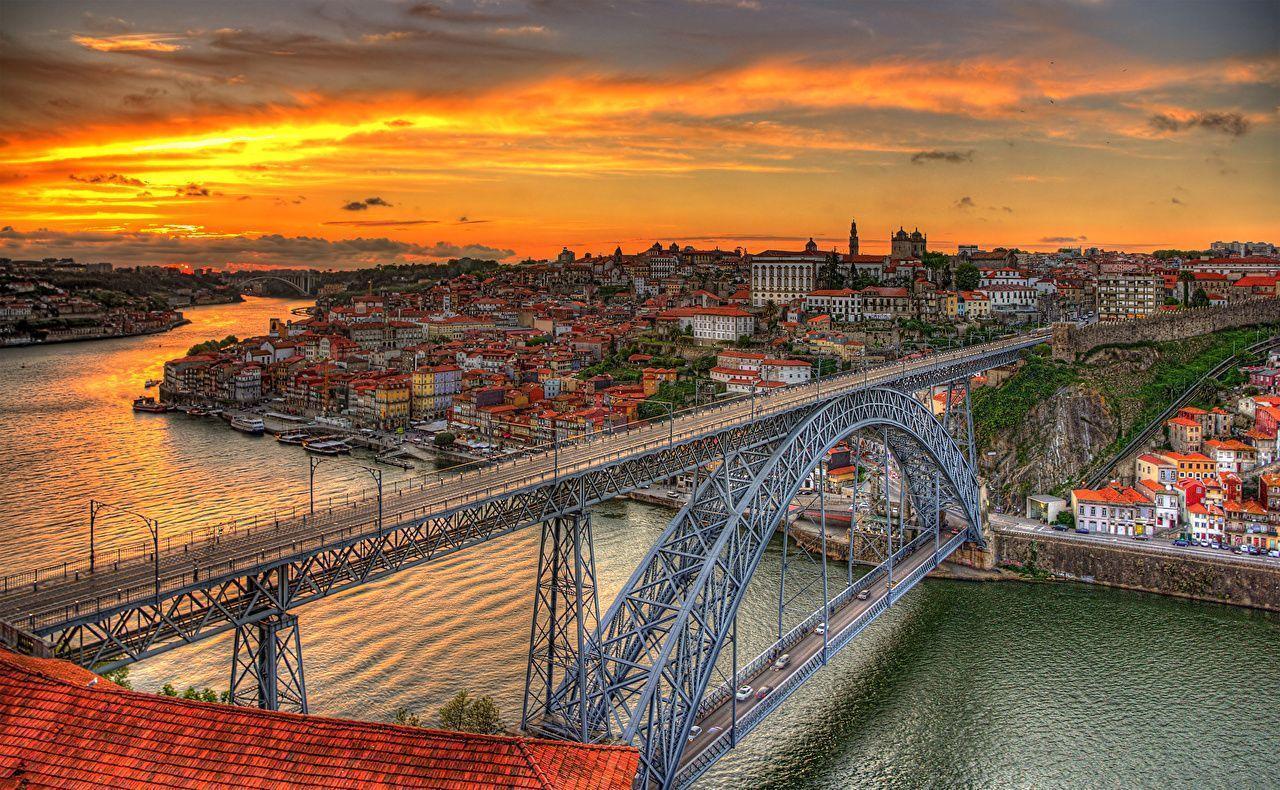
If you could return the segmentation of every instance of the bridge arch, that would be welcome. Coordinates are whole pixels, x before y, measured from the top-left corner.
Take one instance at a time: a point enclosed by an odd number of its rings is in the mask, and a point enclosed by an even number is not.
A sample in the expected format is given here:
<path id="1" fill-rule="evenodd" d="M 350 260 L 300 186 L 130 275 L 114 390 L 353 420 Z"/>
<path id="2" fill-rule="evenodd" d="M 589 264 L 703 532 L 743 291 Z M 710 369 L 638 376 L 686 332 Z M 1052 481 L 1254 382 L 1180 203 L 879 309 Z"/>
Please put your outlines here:
<path id="1" fill-rule="evenodd" d="M 669 787 L 675 777 L 690 730 L 745 591 L 773 535 L 804 480 L 836 443 L 855 432 L 877 428 L 897 459 L 904 484 L 918 507 L 937 479 L 938 508 L 953 502 L 967 517 L 973 537 L 980 537 L 979 487 L 973 470 L 952 437 L 927 408 L 909 395 L 893 389 L 867 389 L 831 399 L 804 418 L 785 436 L 751 447 L 727 450 L 720 468 L 709 474 L 636 570 L 601 622 L 599 642 L 586 662 L 595 664 L 585 676 L 591 678 L 584 703 L 591 730 L 604 738 L 610 733 L 640 748 L 642 774 L 652 786 Z"/>
<path id="2" fill-rule="evenodd" d="M 298 291 L 302 295 L 310 295 L 310 291 L 298 283 L 284 277 L 269 275 L 261 275 L 235 281 L 241 286 L 254 282 L 274 281 L 286 284 Z"/>

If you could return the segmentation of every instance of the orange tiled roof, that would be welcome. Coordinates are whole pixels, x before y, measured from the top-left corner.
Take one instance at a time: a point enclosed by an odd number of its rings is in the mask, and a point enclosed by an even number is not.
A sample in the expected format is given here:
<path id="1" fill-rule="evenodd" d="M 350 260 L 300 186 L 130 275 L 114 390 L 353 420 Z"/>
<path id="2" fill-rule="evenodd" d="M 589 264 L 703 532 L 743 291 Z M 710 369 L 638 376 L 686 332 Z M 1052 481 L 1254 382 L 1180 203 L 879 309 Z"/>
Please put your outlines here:
<path id="1" fill-rule="evenodd" d="M 92 674 L 61 660 L 28 658 L 0 649 L 0 786 L 108 786 L 120 788 L 223 786 L 254 787 L 428 787 L 443 790 L 483 788 L 527 788 L 537 790 L 631 788 L 639 756 L 631 747 L 593 746 L 509 736 L 487 736 L 275 712 L 183 700 L 124 690 L 102 679 L 91 687 Z"/>

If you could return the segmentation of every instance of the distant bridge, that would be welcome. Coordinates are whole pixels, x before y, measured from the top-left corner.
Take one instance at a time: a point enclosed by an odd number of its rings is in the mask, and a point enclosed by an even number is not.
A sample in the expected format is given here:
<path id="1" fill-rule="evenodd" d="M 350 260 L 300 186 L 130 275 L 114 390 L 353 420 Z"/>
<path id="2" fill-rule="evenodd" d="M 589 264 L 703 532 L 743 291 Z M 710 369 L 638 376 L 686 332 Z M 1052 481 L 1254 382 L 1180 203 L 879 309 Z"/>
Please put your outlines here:
<path id="1" fill-rule="evenodd" d="M 183 545 L 79 566 L 70 564 L 0 578 L 0 619 L 50 641 L 55 654 L 102 671 L 234 629 L 232 696 L 237 703 L 307 711 L 296 609 L 311 601 L 534 525 L 542 525 L 542 546 L 535 597 L 523 724 L 530 730 L 586 741 L 624 739 L 640 748 L 643 781 L 657 787 L 685 786 L 719 758 L 838 650 L 966 540 L 981 541 L 981 514 L 968 407 L 937 418 L 910 393 L 936 386 L 964 385 L 973 374 L 1018 360 L 1021 350 L 1046 341 L 1045 332 L 830 377 L 760 396 L 735 398 L 631 429 L 560 442 L 537 454 L 458 474 L 415 478 L 392 485 L 381 495 L 309 514 L 278 514 L 240 522 Z M 822 609 L 784 634 L 785 577 L 779 593 L 779 634 L 773 648 L 741 667 L 737 664 L 736 613 L 746 586 L 805 479 L 836 443 L 854 433 L 884 447 L 885 511 L 892 513 L 891 466 L 897 470 L 898 523 L 886 529 L 884 561 L 857 582 L 851 577 L 832 595 L 824 556 Z M 599 618 L 588 508 L 595 503 L 689 471 L 699 479 L 693 499 L 668 526 L 603 617 Z M 737 701 L 731 691 L 740 681 L 760 674 L 781 650 L 794 657 L 764 700 Z M 940 526 L 943 511 L 963 514 L 968 527 L 952 534 Z M 729 674 L 716 685 L 726 644 L 733 654 Z M 709 732 L 691 738 L 695 724 Z M 915 523 L 905 521 L 909 502 Z"/>
<path id="2" fill-rule="evenodd" d="M 233 276 L 232 282 L 242 287 L 252 283 L 271 282 L 278 282 L 289 286 L 302 295 L 310 295 L 315 291 L 316 273 L 311 270 L 279 270 L 245 277 Z"/>

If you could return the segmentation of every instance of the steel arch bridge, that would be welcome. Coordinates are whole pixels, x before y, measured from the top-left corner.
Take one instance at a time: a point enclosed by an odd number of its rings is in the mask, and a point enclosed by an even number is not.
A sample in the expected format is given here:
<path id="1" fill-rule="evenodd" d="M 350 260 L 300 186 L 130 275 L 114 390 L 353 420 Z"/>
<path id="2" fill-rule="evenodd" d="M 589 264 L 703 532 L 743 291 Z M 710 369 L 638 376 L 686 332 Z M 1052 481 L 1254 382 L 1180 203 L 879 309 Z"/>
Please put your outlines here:
<path id="1" fill-rule="evenodd" d="M 271 281 L 283 283 L 291 287 L 301 295 L 310 295 L 313 279 L 309 270 L 298 274 L 280 275 L 260 275 L 236 280 L 236 284 L 242 286 L 250 283 Z"/>
<path id="2" fill-rule="evenodd" d="M 722 701 L 736 689 L 736 681 L 712 690 L 712 676 L 727 641 L 736 641 L 736 614 L 750 580 L 803 483 L 837 443 L 856 432 L 873 432 L 901 471 L 901 495 L 909 498 L 920 521 L 921 535 L 894 553 L 891 528 L 888 570 L 920 550 L 932 534 L 935 549 L 902 590 L 888 584 L 882 608 L 861 619 L 834 649 L 838 649 L 964 540 L 982 541 L 980 489 L 970 455 L 953 439 L 950 410 L 941 422 L 913 396 L 895 389 L 877 388 L 846 393 L 825 402 L 787 430 L 740 447 L 722 446 L 720 459 L 633 573 L 596 629 L 591 627 L 595 596 L 587 594 L 586 610 L 560 614 L 573 629 L 561 628 L 560 682 L 547 663 L 554 650 L 532 650 L 529 676 L 535 698 L 526 702 L 526 720 L 543 731 L 585 741 L 619 740 L 637 745 L 641 754 L 641 784 L 666 788 L 689 784 L 803 681 L 775 691 L 766 710 L 742 732 L 734 721 L 732 731 L 697 749 L 694 761 L 685 759 L 694 722 Z M 560 539 L 564 565 L 571 573 L 564 590 L 594 591 L 589 538 Z M 949 539 L 944 554 L 939 541 L 939 516 L 947 508 L 963 514 L 969 528 Z M 884 575 L 879 568 L 845 591 L 843 604 Z M 828 603 L 798 631 L 830 619 L 832 603 Z M 807 677 L 833 653 L 824 629 L 822 650 Z M 547 606 L 546 585 L 539 585 L 540 605 Z M 766 650 L 765 664 L 779 653 Z M 557 525 L 557 536 L 571 532 Z M 534 642 L 540 637 L 535 616 Z"/>

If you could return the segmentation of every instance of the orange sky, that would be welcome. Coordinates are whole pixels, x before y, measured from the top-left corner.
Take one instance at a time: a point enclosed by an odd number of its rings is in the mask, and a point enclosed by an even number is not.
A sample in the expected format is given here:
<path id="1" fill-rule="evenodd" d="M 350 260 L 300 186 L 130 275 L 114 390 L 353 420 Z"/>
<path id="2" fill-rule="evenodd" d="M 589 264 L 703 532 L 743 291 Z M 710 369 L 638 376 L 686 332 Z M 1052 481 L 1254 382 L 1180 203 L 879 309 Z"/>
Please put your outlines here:
<path id="1" fill-rule="evenodd" d="M 813 235 L 825 246 L 841 243 L 850 217 L 858 218 L 865 251 L 881 251 L 897 225 L 922 228 L 938 250 L 964 243 L 1050 249 L 1069 243 L 1117 248 L 1202 247 L 1217 239 L 1280 241 L 1277 12 L 1271 3 L 1004 2 L 952 12 L 922 2 L 870 3 L 856 9 L 747 0 L 628 4 L 576 13 L 557 3 L 457 3 L 307 4 L 10 4 L 3 22 L 0 254 L 12 257 L 59 255 L 117 262 L 341 267 L 469 255 L 505 258 L 644 247 L 655 240 L 750 249 L 794 245 Z"/>

